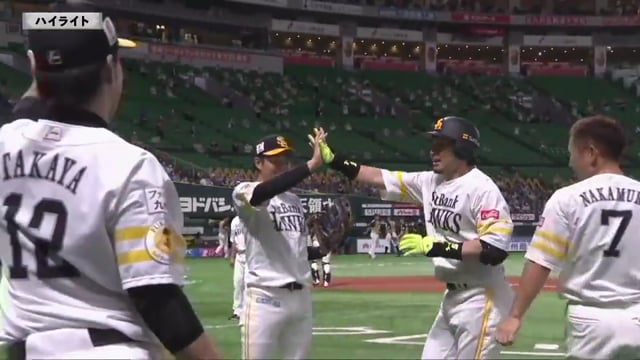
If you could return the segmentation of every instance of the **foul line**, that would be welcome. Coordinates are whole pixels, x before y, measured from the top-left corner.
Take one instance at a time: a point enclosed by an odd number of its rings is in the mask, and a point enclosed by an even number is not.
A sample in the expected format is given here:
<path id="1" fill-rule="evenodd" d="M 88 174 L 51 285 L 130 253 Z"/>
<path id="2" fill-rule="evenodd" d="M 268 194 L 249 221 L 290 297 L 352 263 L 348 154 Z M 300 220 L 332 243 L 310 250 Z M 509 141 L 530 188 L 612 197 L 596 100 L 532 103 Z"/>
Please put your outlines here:
<path id="1" fill-rule="evenodd" d="M 424 345 L 424 341 L 409 341 L 418 338 L 424 339 L 429 334 L 415 334 L 417 335 L 402 336 L 364 340 L 364 342 L 383 344 L 410 345 Z M 536 356 L 563 357 L 567 355 L 559 352 L 537 352 L 515 351 L 501 351 L 501 354 L 508 355 Z"/>

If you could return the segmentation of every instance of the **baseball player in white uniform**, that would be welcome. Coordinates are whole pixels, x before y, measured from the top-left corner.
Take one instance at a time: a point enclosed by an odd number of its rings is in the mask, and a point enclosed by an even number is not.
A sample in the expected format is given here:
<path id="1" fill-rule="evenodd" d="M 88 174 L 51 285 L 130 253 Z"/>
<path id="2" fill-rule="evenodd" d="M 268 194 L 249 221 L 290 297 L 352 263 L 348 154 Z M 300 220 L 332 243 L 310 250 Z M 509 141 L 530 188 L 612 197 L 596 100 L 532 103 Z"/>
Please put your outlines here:
<path id="1" fill-rule="evenodd" d="M 228 241 L 230 234 L 230 218 L 226 218 L 219 222 L 218 238 L 218 242 L 219 242 L 218 246 L 215 250 L 216 255 L 221 256 L 225 258 L 229 258 L 229 247 Z"/>
<path id="2" fill-rule="evenodd" d="M 371 259 L 376 259 L 376 250 L 379 245 L 379 241 L 380 237 L 381 227 L 384 226 L 380 219 L 379 215 L 375 215 L 373 220 L 369 224 L 369 231 L 371 240 L 370 244 L 370 248 L 368 253 Z"/>
<path id="3" fill-rule="evenodd" d="M 405 255 L 419 254 L 434 258 L 435 275 L 448 286 L 440 309 L 428 335 L 422 354 L 422 359 L 445 359 L 494 358 L 499 355 L 500 347 L 495 338 L 495 330 L 498 323 L 508 313 L 509 305 L 513 299 L 513 292 L 505 277 L 502 262 L 506 259 L 513 227 L 508 206 L 495 183 L 485 174 L 473 166 L 479 144 L 479 132 L 468 120 L 458 117 L 445 117 L 437 121 L 431 134 L 433 138 L 432 153 L 433 171 L 407 173 L 398 171 L 390 171 L 357 164 L 331 152 L 327 146 L 323 146 L 323 158 L 335 169 L 344 173 L 347 177 L 384 188 L 383 197 L 390 200 L 423 204 L 426 220 L 427 236 L 406 233 L 401 240 L 400 247 Z"/>
<path id="4" fill-rule="evenodd" d="M 386 225 L 387 231 L 386 238 L 389 244 L 389 253 L 395 253 L 399 255 L 399 242 L 398 229 L 397 222 L 391 218 L 388 218 L 386 222 L 388 224 Z"/>
<path id="5" fill-rule="evenodd" d="M 246 231 L 241 219 L 236 215 L 231 222 L 230 227 L 230 235 L 231 249 L 230 260 L 231 264 L 234 268 L 233 279 L 233 284 L 234 288 L 233 295 L 233 302 L 232 309 L 233 313 L 230 319 L 239 319 L 244 305 L 245 275 L 246 254 L 245 235 L 245 231 Z"/>
<path id="6" fill-rule="evenodd" d="M 145 150 L 128 143 L 106 128 L 117 110 L 122 90 L 123 72 L 118 55 L 121 45 L 133 46 L 133 42 L 118 40 L 111 20 L 105 17 L 102 30 L 28 31 L 29 55 L 39 99 L 28 99 L 41 106 L 23 108 L 26 118 L 18 119 L 0 128 L 0 153 L 2 157 L 0 196 L 0 255 L 7 279 L 8 299 L 1 304 L 3 324 L 0 334 L 0 342 L 7 344 L 8 359 L 88 359 L 92 358 L 145 359 L 165 357 L 163 346 L 176 355 L 186 359 L 219 358 L 182 290 L 185 243 L 181 236 L 183 220 L 175 187 L 157 159 Z M 54 12 L 95 12 L 90 5 L 55 4 Z"/>
<path id="7" fill-rule="evenodd" d="M 288 191 L 324 164 L 318 145 L 326 136 L 323 130 L 318 130 L 314 140 L 314 155 L 310 161 L 290 169 L 290 156 L 292 149 L 283 136 L 268 136 L 259 141 L 256 147 L 255 165 L 259 174 L 257 181 L 239 183 L 235 188 L 232 197 L 239 217 L 245 225 L 246 242 L 245 303 L 242 317 L 242 331 L 243 359 L 265 359 L 280 356 L 285 359 L 305 359 L 309 353 L 312 337 L 312 316 L 311 279 L 308 261 L 319 258 L 323 255 L 316 248 L 308 247 L 308 231 L 304 215 L 304 209 L 298 196 Z"/>
<path id="8" fill-rule="evenodd" d="M 498 328 L 497 339 L 508 346 L 513 343 L 527 309 L 543 287 L 551 271 L 559 273 L 560 295 L 568 301 L 566 341 L 568 358 L 581 359 L 640 359 L 640 264 L 637 253 L 640 242 L 640 182 L 623 175 L 620 163 L 626 143 L 624 131 L 615 120 L 601 116 L 580 119 L 571 127 L 569 145 L 570 163 L 580 181 L 556 191 L 547 202 L 541 220 L 525 256 L 528 261 L 520 282 L 520 287 L 509 316 Z"/>

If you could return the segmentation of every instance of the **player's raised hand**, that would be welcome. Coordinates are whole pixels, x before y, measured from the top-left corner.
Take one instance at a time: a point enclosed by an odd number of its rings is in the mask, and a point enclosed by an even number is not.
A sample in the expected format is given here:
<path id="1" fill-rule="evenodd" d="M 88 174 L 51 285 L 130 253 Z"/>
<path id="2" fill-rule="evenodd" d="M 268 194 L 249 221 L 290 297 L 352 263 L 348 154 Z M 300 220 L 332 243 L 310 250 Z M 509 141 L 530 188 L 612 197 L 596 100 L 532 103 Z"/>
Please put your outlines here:
<path id="1" fill-rule="evenodd" d="M 327 143 L 326 137 L 329 133 L 325 133 L 323 139 L 319 144 L 320 153 L 322 157 L 322 159 L 325 164 L 329 164 L 333 161 L 335 156 L 333 152 Z M 314 135 L 309 134 L 308 136 L 309 142 L 310 140 L 309 144 L 313 149 L 314 147 L 315 136 L 317 136 L 320 131 L 324 132 L 323 128 L 314 128 Z"/>
<path id="2" fill-rule="evenodd" d="M 411 233 L 407 233 L 401 237 L 400 241 L 399 246 L 400 251 L 405 255 L 403 256 L 421 255 L 423 256 L 428 254 L 431 250 L 436 240 L 434 236 L 427 236 L 423 237 L 421 234 Z"/>
<path id="3" fill-rule="evenodd" d="M 497 342 L 505 346 L 509 346 L 513 344 L 521 325 L 521 320 L 517 318 L 513 317 L 509 317 L 499 324 L 496 331 L 496 338 Z"/>
<path id="4" fill-rule="evenodd" d="M 310 144 L 313 149 L 313 154 L 312 158 L 308 161 L 308 165 L 311 171 L 312 171 L 322 166 L 325 162 L 323 158 L 322 149 L 322 144 L 326 144 L 326 138 L 327 134 L 323 128 L 314 128 L 315 136 L 309 135 Z"/>

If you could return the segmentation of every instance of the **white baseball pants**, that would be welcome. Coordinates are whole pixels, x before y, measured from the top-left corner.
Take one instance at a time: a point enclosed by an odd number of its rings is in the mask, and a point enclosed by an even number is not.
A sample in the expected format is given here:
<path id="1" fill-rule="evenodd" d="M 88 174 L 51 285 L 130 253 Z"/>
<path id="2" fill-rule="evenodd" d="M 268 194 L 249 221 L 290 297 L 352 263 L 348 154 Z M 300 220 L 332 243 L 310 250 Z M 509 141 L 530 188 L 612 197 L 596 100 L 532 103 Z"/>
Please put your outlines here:
<path id="1" fill-rule="evenodd" d="M 236 260 L 234 264 L 233 281 L 234 290 L 233 293 L 233 302 L 232 309 L 234 314 L 241 317 L 244 304 L 245 280 L 245 270 L 246 264 L 244 261 L 240 261 Z"/>
<path id="2" fill-rule="evenodd" d="M 370 234 L 371 238 L 371 242 L 369 251 L 369 255 L 372 257 L 375 257 L 377 247 L 379 246 L 379 234 L 375 233 L 372 233 Z"/>
<path id="3" fill-rule="evenodd" d="M 86 329 L 61 329 L 38 333 L 28 336 L 26 340 L 25 350 L 25 356 L 26 360 L 37 359 L 151 359 L 156 359 L 166 357 L 166 352 L 158 345 L 148 343 L 136 342 L 132 342 L 100 346 L 94 346 Z"/>
<path id="4" fill-rule="evenodd" d="M 567 358 L 572 359 L 640 359 L 640 303 L 626 308 L 605 308 L 581 305 L 569 305 L 567 311 Z"/>
<path id="5" fill-rule="evenodd" d="M 474 287 L 466 288 L 460 285 L 460 289 L 446 291 L 437 316 L 430 330 L 423 349 L 422 359 L 499 359 L 501 347 L 495 339 L 495 331 L 500 321 L 507 316 L 515 295 L 509 284 L 506 281 L 490 288 Z"/>
<path id="6" fill-rule="evenodd" d="M 284 359 L 307 359 L 310 350 L 312 339 L 312 300 L 310 288 L 306 287 L 300 290 L 292 290 L 277 288 L 255 287 L 247 287 L 245 293 L 246 299 L 241 329 L 242 350 L 243 350 L 242 358 L 246 360 L 279 358 Z"/>

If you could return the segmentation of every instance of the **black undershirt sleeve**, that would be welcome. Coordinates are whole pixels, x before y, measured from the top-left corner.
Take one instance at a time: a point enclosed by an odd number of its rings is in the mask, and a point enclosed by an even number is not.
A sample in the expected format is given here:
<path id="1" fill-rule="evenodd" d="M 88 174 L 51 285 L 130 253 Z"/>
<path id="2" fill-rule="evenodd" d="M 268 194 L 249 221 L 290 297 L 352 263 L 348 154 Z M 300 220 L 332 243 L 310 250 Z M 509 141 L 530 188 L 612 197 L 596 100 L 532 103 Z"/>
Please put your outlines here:
<path id="1" fill-rule="evenodd" d="M 269 180 L 262 182 L 256 186 L 249 202 L 253 206 L 257 206 L 277 195 L 286 191 L 292 188 L 301 182 L 306 178 L 312 174 L 306 163 L 304 163 L 288 171 L 278 175 Z"/>
<path id="2" fill-rule="evenodd" d="M 160 284 L 132 288 L 127 291 L 134 305 L 147 325 L 165 347 L 173 354 L 179 352 L 195 341 L 204 331 L 202 326 L 189 301 L 179 286 L 172 284 Z"/>

